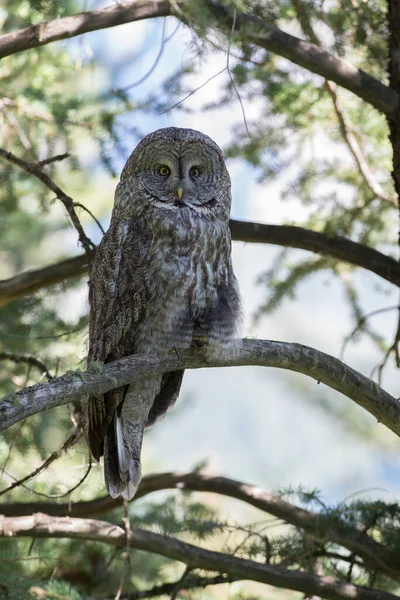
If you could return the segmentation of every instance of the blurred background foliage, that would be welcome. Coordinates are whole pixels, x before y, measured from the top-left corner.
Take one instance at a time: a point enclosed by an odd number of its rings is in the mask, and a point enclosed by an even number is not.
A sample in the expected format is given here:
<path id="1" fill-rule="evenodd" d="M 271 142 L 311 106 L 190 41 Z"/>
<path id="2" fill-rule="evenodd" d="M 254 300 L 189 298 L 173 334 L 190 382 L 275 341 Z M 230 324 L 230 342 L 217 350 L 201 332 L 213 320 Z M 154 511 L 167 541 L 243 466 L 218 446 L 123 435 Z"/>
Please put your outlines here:
<path id="1" fill-rule="evenodd" d="M 391 150 L 385 117 L 346 90 L 330 88 L 322 79 L 265 50 L 218 31 L 202 3 L 191 3 L 188 14 L 193 33 L 186 55 L 175 72 L 159 78 L 159 85 L 142 96 L 130 93 L 134 87 L 113 85 L 124 65 L 115 65 L 114 80 L 107 72 L 109 65 L 101 52 L 93 54 L 85 46 L 84 38 L 55 43 L 4 58 L 0 63 L 2 90 L 0 100 L 0 146 L 31 163 L 68 152 L 69 158 L 46 166 L 46 171 L 75 201 L 86 205 L 106 228 L 116 176 L 128 153 L 143 133 L 139 116 L 159 114 L 175 105 L 175 112 L 191 111 L 182 99 L 193 91 L 193 79 L 212 56 L 226 56 L 228 77 L 221 79 L 219 99 L 202 106 L 201 111 L 228 110 L 239 94 L 243 106 L 257 105 L 259 117 L 237 122 L 225 150 L 227 157 L 248 162 L 260 182 L 284 178 L 283 202 L 296 197 L 305 208 L 302 226 L 353 239 L 397 257 L 398 222 L 391 176 Z M 127 554 L 93 543 L 64 540 L 1 539 L 0 544 L 0 598 L 112 598 L 124 578 L 126 592 L 152 587 L 182 576 L 182 566 L 158 556 L 133 552 L 127 577 Z M 2 396 L 70 369 L 85 368 L 88 307 L 79 305 L 75 292 L 87 283 L 87 276 L 68 280 L 12 302 L 0 308 L 0 392 Z M 82 438 L 35 478 L 4 494 L 6 487 L 35 469 L 74 432 L 79 416 L 71 408 L 63 407 L 34 417 L 6 431 L 0 440 L 0 479 L 4 502 L 35 502 L 44 497 L 84 500 L 104 492 L 100 468 L 92 467 L 86 484 L 70 492 L 90 470 L 88 451 Z M 180 537 L 247 558 L 264 561 L 267 546 L 269 563 L 309 569 L 309 540 L 301 532 L 258 521 L 245 527 L 228 518 L 221 500 L 199 502 L 197 495 L 178 492 L 155 504 L 141 499 L 130 506 L 131 523 Z M 320 39 L 327 49 L 387 83 L 387 29 L 384 0 L 286 1 L 240 2 L 225 0 L 224 5 L 252 12 L 305 39 Z M 81 252 L 64 207 L 42 183 L 5 160 L 0 160 L 0 279 L 6 279 L 26 270 L 53 263 Z M 258 317 L 277 309 L 283 301 L 294 298 L 298 285 L 320 270 L 340 280 L 353 313 L 357 336 L 367 334 L 384 354 L 393 342 L 394 331 L 376 332 L 365 317 L 359 289 L 352 281 L 352 267 L 325 257 L 297 255 L 285 249 L 260 279 L 266 293 Z M 86 4 L 78 1 L 2 0 L 0 19 L 4 33 L 88 9 Z M 399 506 L 359 502 L 339 507 L 322 507 L 362 530 L 371 511 L 378 513 L 373 524 L 376 538 L 395 548 L 399 543 Z M 323 572 L 393 591 L 399 590 L 395 583 L 360 566 L 349 573 L 349 557 L 341 559 L 325 546 L 320 565 Z M 362 437 L 369 431 L 349 413 L 321 399 L 323 405 Z M 97 244 L 102 234 L 89 214 L 77 209 L 87 234 Z M 259 597 L 256 585 L 232 588 L 229 598 Z M 318 500 L 318 493 L 294 491 L 298 503 L 308 506 Z M 219 597 L 212 589 L 187 592 L 185 597 Z M 354 157 L 355 146 L 368 168 L 369 179 Z M 120 523 L 121 510 L 105 516 Z M 268 597 L 279 598 L 283 592 L 275 590 Z M 163 33 L 161 50 L 168 41 Z M 284 597 L 299 598 L 296 592 Z"/>

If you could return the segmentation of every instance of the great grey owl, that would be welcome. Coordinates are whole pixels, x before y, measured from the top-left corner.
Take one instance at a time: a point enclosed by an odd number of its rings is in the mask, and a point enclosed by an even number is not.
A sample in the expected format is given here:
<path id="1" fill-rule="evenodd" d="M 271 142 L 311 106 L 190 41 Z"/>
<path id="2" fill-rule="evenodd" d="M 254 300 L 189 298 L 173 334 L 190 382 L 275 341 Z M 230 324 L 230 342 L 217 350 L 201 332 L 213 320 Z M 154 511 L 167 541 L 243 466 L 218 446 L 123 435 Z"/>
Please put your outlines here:
<path id="1" fill-rule="evenodd" d="M 223 343 L 234 337 L 240 316 L 240 300 L 237 282 L 232 268 L 229 217 L 231 201 L 230 180 L 220 148 L 207 136 L 195 130 L 172 127 L 158 130 L 148 135 L 140 142 L 127 161 L 117 188 L 110 226 L 97 250 L 91 274 L 89 297 L 90 312 L 88 365 L 94 362 L 107 363 L 132 354 L 158 353 L 189 348 L 202 340 L 210 344 Z M 104 454 L 105 483 L 111 497 L 132 498 L 141 479 L 140 457 L 144 428 L 153 424 L 175 403 L 181 386 L 183 370 L 137 380 L 129 385 L 90 399 L 88 405 L 88 440 L 94 458 L 98 460 Z"/>

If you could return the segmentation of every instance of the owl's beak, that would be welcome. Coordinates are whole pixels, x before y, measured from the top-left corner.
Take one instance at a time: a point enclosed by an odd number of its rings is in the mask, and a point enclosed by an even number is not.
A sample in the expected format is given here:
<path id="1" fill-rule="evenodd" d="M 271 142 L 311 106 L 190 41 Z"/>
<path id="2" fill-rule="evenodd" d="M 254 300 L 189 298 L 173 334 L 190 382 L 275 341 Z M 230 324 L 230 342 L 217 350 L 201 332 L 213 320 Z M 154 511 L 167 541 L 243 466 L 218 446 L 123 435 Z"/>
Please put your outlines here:
<path id="1" fill-rule="evenodd" d="M 183 189 L 181 185 L 179 185 L 176 189 L 176 194 L 178 198 L 179 201 L 181 201 L 183 194 Z"/>

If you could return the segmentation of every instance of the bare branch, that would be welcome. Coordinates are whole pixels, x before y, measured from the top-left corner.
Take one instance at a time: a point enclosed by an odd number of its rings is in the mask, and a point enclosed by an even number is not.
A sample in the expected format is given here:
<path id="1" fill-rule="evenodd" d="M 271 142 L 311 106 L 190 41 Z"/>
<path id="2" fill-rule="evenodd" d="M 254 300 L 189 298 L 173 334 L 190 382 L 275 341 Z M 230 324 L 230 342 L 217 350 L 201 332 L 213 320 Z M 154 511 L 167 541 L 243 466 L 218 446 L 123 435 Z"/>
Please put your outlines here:
<path id="1" fill-rule="evenodd" d="M 305 531 L 309 537 L 323 544 L 330 541 L 347 549 L 362 558 L 368 567 L 381 571 L 396 580 L 400 579 L 399 556 L 367 535 L 331 516 L 307 510 L 283 500 L 280 496 L 272 494 L 258 487 L 224 477 L 195 472 L 174 472 L 170 473 L 159 473 L 143 477 L 133 502 L 153 492 L 170 489 L 185 490 L 214 493 L 237 499 Z M 35 512 L 44 512 L 52 516 L 92 517 L 104 514 L 124 504 L 121 498 L 113 499 L 107 495 L 90 501 L 60 504 L 50 503 L 0 503 L 0 513 L 12 517 L 30 515 Z"/>
<path id="2" fill-rule="evenodd" d="M 230 225 L 233 240 L 254 243 L 264 243 L 306 250 L 337 259 L 369 270 L 397 286 L 400 286 L 400 264 L 394 259 L 370 247 L 336 235 L 332 236 L 321 232 L 314 231 L 299 227 L 286 225 L 271 225 L 231 220 Z"/>
<path id="3" fill-rule="evenodd" d="M 256 581 L 276 587 L 297 590 L 309 595 L 319 595 L 328 600 L 395 600 L 397 597 L 384 591 L 358 586 L 333 578 L 292 570 L 231 556 L 197 547 L 173 538 L 140 529 L 133 529 L 130 534 L 130 547 L 164 556 L 183 563 L 191 569 L 197 568 L 226 574 L 237 578 Z M 0 537 L 68 538 L 102 542 L 117 547 L 124 547 L 126 543 L 126 532 L 122 528 L 108 522 L 66 517 L 51 517 L 40 513 L 25 517 L 0 517 Z"/>
<path id="4" fill-rule="evenodd" d="M 144 477 L 134 501 L 151 492 L 171 488 L 216 493 L 241 500 L 303 530 L 312 539 L 319 543 L 325 544 L 329 542 L 340 545 L 352 552 L 352 556 L 359 556 L 366 567 L 385 574 L 392 579 L 400 581 L 399 555 L 376 542 L 366 534 L 329 515 L 311 512 L 291 504 L 257 487 L 222 477 L 212 476 L 196 473 L 164 473 Z M 37 511 L 49 510 L 51 515 L 90 516 L 107 512 L 123 505 L 120 499 L 113 500 L 108 495 L 91 501 L 58 505 L 46 503 L 22 503 L 0 504 L 0 512 L 7 516 L 29 515 Z"/>
<path id="5" fill-rule="evenodd" d="M 68 259 L 39 269 L 29 270 L 6 280 L 0 281 L 0 308 L 21 297 L 26 295 L 31 294 L 40 289 L 63 281 L 70 278 L 79 277 L 87 273 L 88 269 L 88 262 L 86 254 Z M 91 251 L 91 261 L 94 256 L 94 251 Z"/>
<path id="6" fill-rule="evenodd" d="M 376 181 L 362 150 L 351 128 L 347 122 L 345 115 L 338 98 L 336 90 L 336 85 L 330 81 L 326 81 L 325 86 L 331 97 L 338 120 L 340 129 L 342 136 L 355 160 L 360 173 L 364 180 L 375 196 L 388 203 L 397 206 L 397 201 L 396 197 L 386 193 L 378 181 Z"/>
<path id="7" fill-rule="evenodd" d="M 79 239 L 85 251 L 88 263 L 90 264 L 91 256 L 92 256 L 91 251 L 96 247 L 93 243 L 86 235 L 81 224 L 74 208 L 74 202 L 47 174 L 42 171 L 42 167 L 47 164 L 48 164 L 49 160 L 39 163 L 31 163 L 24 160 L 3 149 L 0 148 L 0 156 L 17 165 L 24 170 L 39 179 L 47 187 L 56 194 L 57 198 L 63 203 L 77 232 L 78 232 Z M 59 160 L 61 158 L 56 156 L 55 160 Z M 66 156 L 60 155 L 64 158 Z"/>
<path id="8" fill-rule="evenodd" d="M 360 173 L 366 183 L 376 197 L 395 206 L 397 205 L 397 199 L 384 191 L 378 181 L 376 181 L 363 152 L 356 138 L 341 106 L 336 91 L 336 86 L 333 82 L 325 79 L 325 87 L 331 97 L 338 121 L 340 130 L 343 138 L 349 149 L 356 163 Z M 321 41 L 315 32 L 304 4 L 301 0 L 291 0 L 296 11 L 297 17 L 304 33 L 312 43 L 321 46 Z"/>
<path id="9" fill-rule="evenodd" d="M 40 373 L 45 375 L 50 381 L 53 377 L 50 373 L 46 365 L 42 360 L 35 356 L 30 354 L 25 354 L 21 355 L 10 352 L 0 352 L 0 361 L 5 360 L 11 361 L 15 363 L 24 363 L 32 367 L 39 369 Z"/>
<path id="10" fill-rule="evenodd" d="M 389 31 L 388 42 L 389 55 L 388 58 L 388 70 L 390 86 L 399 96 L 400 92 L 400 30 L 399 26 L 400 12 L 400 4 L 399 0 L 388 0 L 387 5 L 387 23 Z M 389 138 L 393 149 L 393 167 L 392 176 L 398 199 L 400 199 L 400 121 L 399 110 L 389 115 L 388 123 L 390 132 Z M 400 200 L 399 202 L 399 219 L 400 217 Z M 400 244 L 400 231 L 399 233 L 399 246 Z"/>
<path id="11" fill-rule="evenodd" d="M 27 475 L 20 479 L 15 481 L 6 488 L 0 491 L 0 496 L 3 495 L 20 486 L 26 487 L 24 484 L 35 477 L 49 467 L 51 463 L 57 459 L 65 452 L 72 447 L 83 437 L 84 433 L 83 429 L 79 425 L 75 430 L 65 441 L 59 449 L 55 451 L 38 467 Z M 58 495 L 55 497 L 63 497 L 74 490 L 69 490 L 66 494 Z M 83 478 L 79 481 L 79 485 L 81 485 Z M 84 476 L 85 479 L 88 473 L 88 472 Z M 74 489 L 79 486 L 74 487 Z"/>
<path id="12" fill-rule="evenodd" d="M 6 397 L 0 401 L 0 431 L 29 416 L 76 400 L 84 402 L 90 396 L 101 395 L 112 389 L 126 385 L 137 379 L 183 369 L 190 369 L 206 367 L 249 366 L 266 366 L 285 369 L 302 373 L 344 394 L 373 415 L 395 433 L 400 436 L 400 402 L 382 389 L 373 381 L 333 357 L 309 347 L 294 343 L 254 340 L 237 340 L 231 348 L 209 347 L 181 352 L 179 358 L 174 351 L 162 356 L 148 356 L 134 355 L 106 364 L 98 373 L 94 368 L 84 372 L 70 372 L 45 384 L 38 384 Z"/>
<path id="13" fill-rule="evenodd" d="M 196 575 L 188 575 L 182 585 L 180 580 L 170 583 L 166 583 L 143 590 L 122 594 L 119 600 L 142 600 L 146 598 L 151 598 L 166 595 L 171 595 L 180 583 L 178 591 L 184 591 L 202 588 L 203 589 L 209 586 L 224 584 L 239 581 L 238 577 L 219 575 L 212 577 L 203 577 Z M 115 597 L 107 596 L 109 597 L 100 597 L 96 600 L 115 600 Z"/>
<path id="14" fill-rule="evenodd" d="M 241 40 L 252 43 L 284 57 L 293 62 L 338 84 L 359 96 L 389 116 L 395 115 L 399 104 L 399 96 L 393 89 L 384 85 L 376 79 L 342 59 L 336 57 L 314 44 L 304 41 L 281 30 L 268 21 L 237 11 L 234 19 L 224 4 L 208 0 L 205 4 L 217 20 L 217 26 L 225 28 L 226 32 L 230 32 L 235 20 L 235 31 L 240 32 Z M 53 41 L 73 37 L 87 32 L 154 17 L 163 17 L 173 14 L 175 8 L 180 7 L 175 12 L 176 17 L 186 22 L 184 9 L 187 3 L 161 0 L 145 0 L 141 2 L 131 1 L 104 9 L 82 13 L 33 26 L 0 36 L 0 58 L 11 54 L 47 44 Z"/>
<path id="15" fill-rule="evenodd" d="M 168 16 L 171 12 L 170 2 L 161 0 L 147 0 L 141 1 L 132 0 L 122 4 L 118 4 L 104 9 L 81 13 L 40 24 L 0 36 L 0 58 L 19 52 L 44 45 L 57 40 L 69 38 L 92 31 L 112 27 L 126 23 L 151 18 Z"/>
<path id="16" fill-rule="evenodd" d="M 331 257 L 369 270 L 396 286 L 400 286 L 400 264 L 394 259 L 374 249 L 339 236 L 333 236 L 299 227 L 282 225 L 272 225 L 250 222 L 231 220 L 230 225 L 233 240 L 251 243 L 264 243 L 306 250 Z M 40 269 L 30 270 L 9 279 L 0 281 L 0 308 L 20 297 L 34 292 L 42 288 L 62 281 L 72 277 L 79 277 L 87 272 L 87 260 L 84 254 Z"/>
<path id="17" fill-rule="evenodd" d="M 235 21 L 235 31 L 239 33 L 241 42 L 246 41 L 254 44 L 276 54 L 283 56 L 294 63 L 308 70 L 336 83 L 352 92 L 389 116 L 395 115 L 398 109 L 399 97 L 396 92 L 365 72 L 344 60 L 334 56 L 317 45 L 304 41 L 281 30 L 267 20 L 237 11 Z M 211 0 L 207 0 L 206 5 L 216 18 L 218 26 L 225 27 L 226 32 L 230 31 L 234 19 L 225 5 Z"/>

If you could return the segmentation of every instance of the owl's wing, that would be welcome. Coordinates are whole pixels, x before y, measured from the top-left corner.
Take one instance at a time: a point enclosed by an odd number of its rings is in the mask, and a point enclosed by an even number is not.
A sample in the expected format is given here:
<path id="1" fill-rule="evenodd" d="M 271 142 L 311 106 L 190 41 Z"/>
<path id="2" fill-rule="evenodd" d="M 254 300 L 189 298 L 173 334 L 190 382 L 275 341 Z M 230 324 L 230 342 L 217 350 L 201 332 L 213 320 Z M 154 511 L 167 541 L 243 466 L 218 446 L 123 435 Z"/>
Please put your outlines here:
<path id="1" fill-rule="evenodd" d="M 144 316 L 146 304 L 146 289 L 147 267 L 152 239 L 152 234 L 145 220 L 142 218 L 135 221 L 113 220 L 109 229 L 98 247 L 92 269 L 89 294 L 90 309 L 88 366 L 96 362 L 107 363 L 130 354 L 133 348 L 136 328 Z M 89 423 L 88 440 L 92 454 L 98 461 L 103 452 L 104 440 L 115 410 L 123 399 L 126 391 L 125 386 L 109 392 L 102 396 L 90 398 L 88 404 L 88 419 Z"/>

